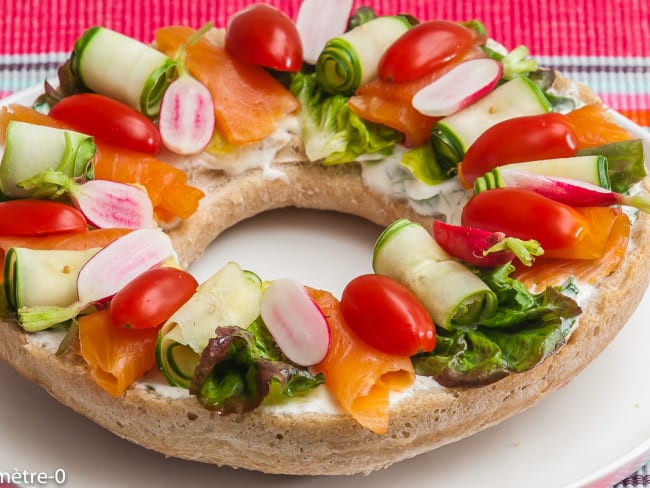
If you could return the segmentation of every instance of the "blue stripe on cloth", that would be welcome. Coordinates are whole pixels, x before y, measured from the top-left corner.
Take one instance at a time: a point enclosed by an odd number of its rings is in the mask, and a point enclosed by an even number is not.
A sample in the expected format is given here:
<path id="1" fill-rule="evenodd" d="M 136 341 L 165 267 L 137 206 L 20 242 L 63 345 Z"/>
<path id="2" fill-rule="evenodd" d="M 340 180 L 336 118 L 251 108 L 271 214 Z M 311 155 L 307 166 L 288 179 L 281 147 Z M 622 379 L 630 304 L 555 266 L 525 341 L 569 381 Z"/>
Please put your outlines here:
<path id="1" fill-rule="evenodd" d="M 608 93 L 626 95 L 647 95 L 650 99 L 650 58 L 646 57 L 628 58 L 606 57 L 589 57 L 567 56 L 563 57 L 543 56 L 534 57 L 541 66 L 547 66 L 557 69 L 573 80 L 587 84 L 595 93 Z"/>
<path id="2" fill-rule="evenodd" d="M 45 79 L 56 77 L 58 67 L 68 59 L 70 53 L 66 52 L 59 53 L 30 54 L 24 55 L 0 55 L 0 92 L 13 92 L 22 90 L 43 83 Z"/>

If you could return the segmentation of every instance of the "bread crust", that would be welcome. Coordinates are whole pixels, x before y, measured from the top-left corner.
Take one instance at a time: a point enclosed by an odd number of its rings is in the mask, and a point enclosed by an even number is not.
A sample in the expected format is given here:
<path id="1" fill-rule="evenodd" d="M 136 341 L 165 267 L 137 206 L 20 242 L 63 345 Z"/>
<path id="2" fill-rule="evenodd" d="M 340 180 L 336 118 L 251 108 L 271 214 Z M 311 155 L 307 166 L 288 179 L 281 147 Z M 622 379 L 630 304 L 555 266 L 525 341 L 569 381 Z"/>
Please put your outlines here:
<path id="1" fill-rule="evenodd" d="M 419 389 L 391 406 L 389 432 L 384 435 L 377 435 L 363 428 L 345 413 L 288 413 L 263 407 L 249 413 L 220 416 L 201 407 L 194 397 L 174 398 L 162 395 L 140 384 L 130 387 L 120 399 L 109 396 L 93 382 L 82 359 L 72 350 L 59 357 L 41 342 L 33 340 L 12 321 L 0 323 L 0 357 L 28 379 L 42 386 L 62 403 L 121 437 L 169 456 L 272 473 L 308 475 L 367 473 L 463 438 L 496 424 L 536 404 L 546 395 L 568 383 L 611 342 L 640 302 L 650 277 L 650 216 L 643 214 L 632 228 L 631 247 L 621 267 L 600 282 L 579 320 L 579 325 L 564 345 L 553 355 L 530 371 L 511 375 L 489 386 L 478 388 L 439 388 Z M 358 165 L 325 166 L 313 163 L 295 162 L 282 165 L 286 178 L 266 179 L 260 170 L 254 170 L 232 177 L 196 166 L 186 167 L 191 183 L 203 189 L 206 195 L 198 211 L 181 225 L 170 232 L 182 264 L 187 265 L 199 258 L 206 247 L 223 231 L 240 221 L 267 210 L 289 206 L 331 210 L 357 215 L 380 225 L 387 225 L 399 216 L 424 221 L 405 202 L 370 191 L 364 186 Z M 299 161 L 302 156 L 296 147 L 294 157 Z"/>

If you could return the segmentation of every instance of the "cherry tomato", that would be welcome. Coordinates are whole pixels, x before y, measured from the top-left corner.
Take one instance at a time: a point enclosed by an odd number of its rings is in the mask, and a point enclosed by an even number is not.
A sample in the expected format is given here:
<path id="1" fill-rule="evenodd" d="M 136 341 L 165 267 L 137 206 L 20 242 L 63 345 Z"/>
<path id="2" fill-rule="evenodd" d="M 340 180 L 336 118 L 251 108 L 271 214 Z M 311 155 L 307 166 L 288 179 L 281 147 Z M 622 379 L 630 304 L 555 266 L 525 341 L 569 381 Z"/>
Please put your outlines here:
<path id="1" fill-rule="evenodd" d="M 232 16 L 226 29 L 225 48 L 230 55 L 244 62 L 255 64 L 281 71 L 295 72 L 301 70 L 303 59 L 303 54 L 301 38 L 293 21 L 278 9 L 266 4 L 258 3 L 244 9 Z"/>
<path id="2" fill-rule="evenodd" d="M 484 132 L 469 148 L 462 162 L 463 176 L 470 183 L 495 167 L 512 163 L 574 156 L 577 152 L 577 137 L 568 117 L 559 113 L 552 112 L 539 115 L 525 116 L 505 120 L 493 126 Z"/>
<path id="3" fill-rule="evenodd" d="M 87 230 L 87 222 L 83 214 L 72 206 L 57 202 L 46 200 L 37 200 L 22 199 L 0 202 L 0 236 L 36 236 L 66 232 L 82 232 Z"/>
<path id="4" fill-rule="evenodd" d="M 516 237 L 524 240 L 533 239 L 539 242 L 543 249 L 548 250 L 565 248 L 574 244 L 587 234 L 589 226 L 585 217 L 574 208 L 538 194 L 533 191 L 519 188 L 499 188 L 478 193 L 473 196 L 462 210 L 461 225 L 474 227 L 495 232 L 502 232 L 509 236 Z"/>
<path id="5" fill-rule="evenodd" d="M 443 20 L 433 20 L 421 23 L 411 28 L 393 43 L 383 55 L 379 62 L 378 69 L 379 76 L 383 81 L 404 82 L 418 78 L 441 66 L 469 49 L 474 42 L 475 34 L 469 29 L 457 23 Z"/>
<path id="6" fill-rule="evenodd" d="M 435 326 L 430 316 L 422 304 L 412 292 L 398 282 L 383 275 L 368 274 L 359 276 L 350 281 L 342 293 L 341 304 L 341 312 L 347 324 L 360 338 L 373 347 L 385 353 L 403 356 L 411 356 L 420 352 L 427 352 L 434 349 L 436 342 Z"/>
<path id="7" fill-rule="evenodd" d="M 113 325 L 117 327 L 139 329 L 159 327 L 182 305 L 193 295 L 198 285 L 197 281 L 190 273 L 176 268 L 166 267 L 160 267 L 151 269 L 141 274 L 116 293 L 110 304 L 110 314 Z"/>
<path id="8" fill-rule="evenodd" d="M 150 154 L 157 154 L 161 148 L 161 139 L 158 129 L 151 120 L 141 113 L 125 104 L 106 96 L 94 93 L 81 93 L 64 98 L 53 106 L 49 113 L 52 117 L 65 123 L 77 130 L 101 140 L 120 146 Z"/>

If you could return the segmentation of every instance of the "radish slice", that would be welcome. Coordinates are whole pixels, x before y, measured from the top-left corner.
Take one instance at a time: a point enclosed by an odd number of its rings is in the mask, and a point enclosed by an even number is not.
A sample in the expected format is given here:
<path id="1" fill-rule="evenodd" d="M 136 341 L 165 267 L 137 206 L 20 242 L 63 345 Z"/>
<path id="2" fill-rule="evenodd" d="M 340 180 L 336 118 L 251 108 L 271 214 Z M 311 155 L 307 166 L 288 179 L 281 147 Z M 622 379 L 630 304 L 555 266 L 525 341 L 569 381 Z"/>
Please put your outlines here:
<path id="1" fill-rule="evenodd" d="M 122 236 L 99 251 L 81 268 L 77 280 L 78 301 L 82 304 L 90 304 L 102 301 L 111 297 L 133 279 L 143 272 L 160 264 L 172 255 L 173 249 L 170 238 L 163 231 L 156 229 L 139 229 Z"/>
<path id="2" fill-rule="evenodd" d="M 548 198 L 558 201 L 567 205 L 579 207 L 621 205 L 634 207 L 646 213 L 650 213 L 650 201 L 647 197 L 625 195 L 614 192 L 593 184 L 577 180 L 542 175 L 497 168 L 501 186 L 522 188 L 534 191 Z"/>
<path id="3" fill-rule="evenodd" d="M 178 154 L 186 155 L 199 153 L 206 147 L 211 140 L 215 124 L 214 104 L 208 89 L 200 82 L 189 75 L 183 74 L 169 86 L 162 100 L 159 118 L 159 128 L 163 144 L 171 151 Z"/>
<path id="4" fill-rule="evenodd" d="M 55 196 L 67 193 L 74 206 L 82 212 L 89 223 L 98 228 L 127 228 L 132 229 L 153 227 L 155 223 L 153 205 L 146 191 L 139 187 L 124 183 L 107 180 L 88 180 L 82 183 L 78 183 L 68 175 L 59 171 L 48 169 L 20 183 L 21 187 L 32 190 L 56 188 Z"/>
<path id="5" fill-rule="evenodd" d="M 339 36 L 345 32 L 352 8 L 353 0 L 348 0 L 302 0 L 296 19 L 296 26 L 301 38 L 303 51 L 303 61 L 314 66 L 327 41 Z"/>
<path id="6" fill-rule="evenodd" d="M 502 75 L 503 69 L 501 63 L 491 58 L 480 58 L 466 61 L 458 65 L 416 93 L 412 100 L 413 107 L 423 115 L 435 117 L 444 117 L 452 114 L 481 98 L 494 88 Z"/>
<path id="7" fill-rule="evenodd" d="M 325 358 L 330 346 L 330 329 L 326 319 L 321 311 L 311 298 L 303 285 L 297 281 L 287 278 L 273 280 L 264 293 L 261 306 L 261 316 L 269 331 L 284 354 L 293 362 L 302 366 L 309 366 L 319 363 Z"/>
<path id="8" fill-rule="evenodd" d="M 89 180 L 82 184 L 70 187 L 70 196 L 73 203 L 84 215 L 90 224 L 98 228 L 124 228 L 133 229 L 154 227 L 155 223 L 152 203 L 144 189 L 129 184 L 106 180 Z"/>

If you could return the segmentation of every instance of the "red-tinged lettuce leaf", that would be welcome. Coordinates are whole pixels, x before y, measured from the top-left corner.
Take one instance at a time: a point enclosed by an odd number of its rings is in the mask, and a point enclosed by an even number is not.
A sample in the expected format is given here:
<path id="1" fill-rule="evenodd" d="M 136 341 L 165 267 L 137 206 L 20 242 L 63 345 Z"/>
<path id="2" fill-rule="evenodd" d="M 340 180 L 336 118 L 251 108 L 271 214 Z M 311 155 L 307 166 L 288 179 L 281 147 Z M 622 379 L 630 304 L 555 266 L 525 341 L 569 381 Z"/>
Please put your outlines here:
<path id="1" fill-rule="evenodd" d="M 284 361 L 269 359 L 268 350 L 273 357 L 278 353 L 277 349 L 270 347 L 264 338 L 242 328 L 232 326 L 216 328 L 216 337 L 210 340 L 201 356 L 190 385 L 190 393 L 197 396 L 198 400 L 205 408 L 215 411 L 221 415 L 248 412 L 258 407 L 268 395 L 272 383 L 278 383 L 283 395 L 290 397 L 310 390 L 323 383 L 323 376 L 314 376 L 307 370 Z M 257 324 L 257 332 L 265 330 Z M 260 348 L 259 344 L 264 344 L 264 348 Z"/>

